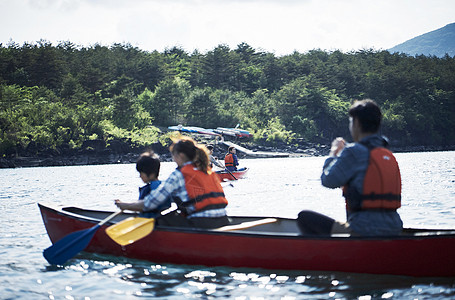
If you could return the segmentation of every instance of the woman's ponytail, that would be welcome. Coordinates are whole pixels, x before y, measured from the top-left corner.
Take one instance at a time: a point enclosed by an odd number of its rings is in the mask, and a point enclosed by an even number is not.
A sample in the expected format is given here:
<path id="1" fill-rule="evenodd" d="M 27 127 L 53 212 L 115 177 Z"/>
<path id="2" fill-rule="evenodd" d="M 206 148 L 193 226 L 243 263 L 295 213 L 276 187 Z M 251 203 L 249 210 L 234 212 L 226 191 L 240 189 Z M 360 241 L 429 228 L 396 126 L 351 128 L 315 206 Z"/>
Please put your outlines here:
<path id="1" fill-rule="evenodd" d="M 196 154 L 194 160 L 193 158 L 193 162 L 197 168 L 201 171 L 205 173 L 207 173 L 207 172 L 209 165 L 209 156 L 208 151 L 205 146 L 197 145 L 196 148 Z"/>

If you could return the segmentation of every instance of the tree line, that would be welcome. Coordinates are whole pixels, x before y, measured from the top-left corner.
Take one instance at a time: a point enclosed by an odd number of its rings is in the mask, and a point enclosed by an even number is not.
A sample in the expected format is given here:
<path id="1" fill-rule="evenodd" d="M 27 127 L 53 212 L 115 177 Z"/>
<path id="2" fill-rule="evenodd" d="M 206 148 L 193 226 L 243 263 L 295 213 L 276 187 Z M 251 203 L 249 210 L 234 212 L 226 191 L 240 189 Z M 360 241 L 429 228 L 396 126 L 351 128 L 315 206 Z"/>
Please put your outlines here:
<path id="1" fill-rule="evenodd" d="M 366 49 L 347 53 L 316 49 L 304 53 L 296 52 L 281 56 L 255 49 L 243 42 L 234 49 L 222 44 L 203 54 L 196 50 L 190 53 L 177 46 L 160 52 L 142 50 L 129 44 L 96 45 L 81 47 L 67 41 L 55 45 L 43 39 L 35 43 L 16 43 L 0 44 L 0 155 L 15 153 L 33 143 L 49 148 L 66 147 L 77 149 L 87 140 L 102 139 L 107 142 L 113 139 L 123 139 L 137 145 L 149 145 L 163 137 L 162 130 L 168 126 L 179 124 L 209 128 L 239 126 L 254 133 L 253 140 L 259 142 L 281 142 L 292 143 L 295 139 L 328 143 L 336 136 L 350 137 L 347 127 L 347 110 L 354 99 L 372 98 L 381 106 L 384 116 L 382 133 L 388 136 L 394 145 L 455 145 L 455 58 L 447 55 L 443 58 L 409 55 Z"/>

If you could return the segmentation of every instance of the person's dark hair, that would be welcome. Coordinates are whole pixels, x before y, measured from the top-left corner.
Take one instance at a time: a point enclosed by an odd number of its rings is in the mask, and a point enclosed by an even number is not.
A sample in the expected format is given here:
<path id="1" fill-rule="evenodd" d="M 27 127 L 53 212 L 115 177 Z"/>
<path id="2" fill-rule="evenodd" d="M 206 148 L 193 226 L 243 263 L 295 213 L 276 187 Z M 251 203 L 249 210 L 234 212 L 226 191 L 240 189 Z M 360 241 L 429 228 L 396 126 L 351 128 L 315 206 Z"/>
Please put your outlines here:
<path id="1" fill-rule="evenodd" d="M 208 168 L 209 164 L 209 155 L 208 151 L 206 147 L 202 145 L 197 145 L 195 141 L 188 137 L 183 137 L 178 141 L 173 143 L 170 148 L 171 153 L 181 153 L 185 154 L 188 159 L 191 160 L 194 165 L 201 171 L 207 173 Z"/>
<path id="2" fill-rule="evenodd" d="M 149 175 L 154 174 L 156 174 L 157 179 L 159 174 L 160 168 L 160 162 L 159 158 L 155 153 L 151 151 L 148 151 L 141 154 L 136 163 L 136 169 L 138 172 L 142 172 L 149 176 Z"/>
<path id="3" fill-rule="evenodd" d="M 230 146 L 228 149 L 228 153 L 229 153 L 234 149 L 236 148 L 234 146 Z"/>
<path id="4" fill-rule="evenodd" d="M 376 102 L 370 99 L 366 99 L 364 100 L 357 100 L 353 103 L 348 112 L 349 116 L 353 118 L 358 120 L 363 132 L 371 133 L 375 133 L 379 131 L 380 126 L 382 118 L 382 114 L 380 109 Z"/>

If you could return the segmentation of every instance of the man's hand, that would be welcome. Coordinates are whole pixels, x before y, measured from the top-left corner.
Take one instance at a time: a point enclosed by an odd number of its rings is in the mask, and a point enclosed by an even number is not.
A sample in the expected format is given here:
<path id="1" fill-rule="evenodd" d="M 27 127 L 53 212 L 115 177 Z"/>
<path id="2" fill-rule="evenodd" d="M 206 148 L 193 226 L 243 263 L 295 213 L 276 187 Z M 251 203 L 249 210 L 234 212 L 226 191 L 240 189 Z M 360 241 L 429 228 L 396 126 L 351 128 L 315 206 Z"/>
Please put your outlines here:
<path id="1" fill-rule="evenodd" d="M 337 138 L 333 140 L 331 147 L 330 156 L 338 156 L 345 147 L 346 143 L 346 141 L 342 138 L 341 137 L 337 137 Z"/>

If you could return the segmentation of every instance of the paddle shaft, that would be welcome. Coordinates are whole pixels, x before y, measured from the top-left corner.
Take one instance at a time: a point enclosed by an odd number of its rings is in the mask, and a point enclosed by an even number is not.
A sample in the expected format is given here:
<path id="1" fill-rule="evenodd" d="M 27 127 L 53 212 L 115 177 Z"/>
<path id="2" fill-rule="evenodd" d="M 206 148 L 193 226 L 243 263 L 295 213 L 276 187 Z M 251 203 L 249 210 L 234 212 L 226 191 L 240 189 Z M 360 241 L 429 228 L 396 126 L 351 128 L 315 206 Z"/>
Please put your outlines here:
<path id="1" fill-rule="evenodd" d="M 120 210 L 110 215 L 106 218 L 104 219 L 94 226 L 86 230 L 84 230 L 78 231 L 81 233 L 78 237 L 74 238 L 73 242 L 68 243 L 55 252 L 55 255 L 57 255 L 68 249 L 73 245 L 75 244 L 88 235 L 91 234 L 93 235 L 97 229 L 124 211 Z M 58 241 L 52 246 L 50 247 L 52 247 L 57 245 Z M 74 255 L 77 254 L 76 252 Z"/>
<path id="2" fill-rule="evenodd" d="M 101 226 L 103 225 L 115 217 L 123 212 L 123 210 L 119 210 L 121 211 L 118 211 L 110 215 L 106 218 L 99 222 L 98 225 Z"/>
<path id="3" fill-rule="evenodd" d="M 237 178 L 231 173 L 232 172 L 227 169 L 229 168 L 225 168 L 226 171 L 230 173 L 229 174 L 235 179 L 233 180 L 237 180 Z"/>

